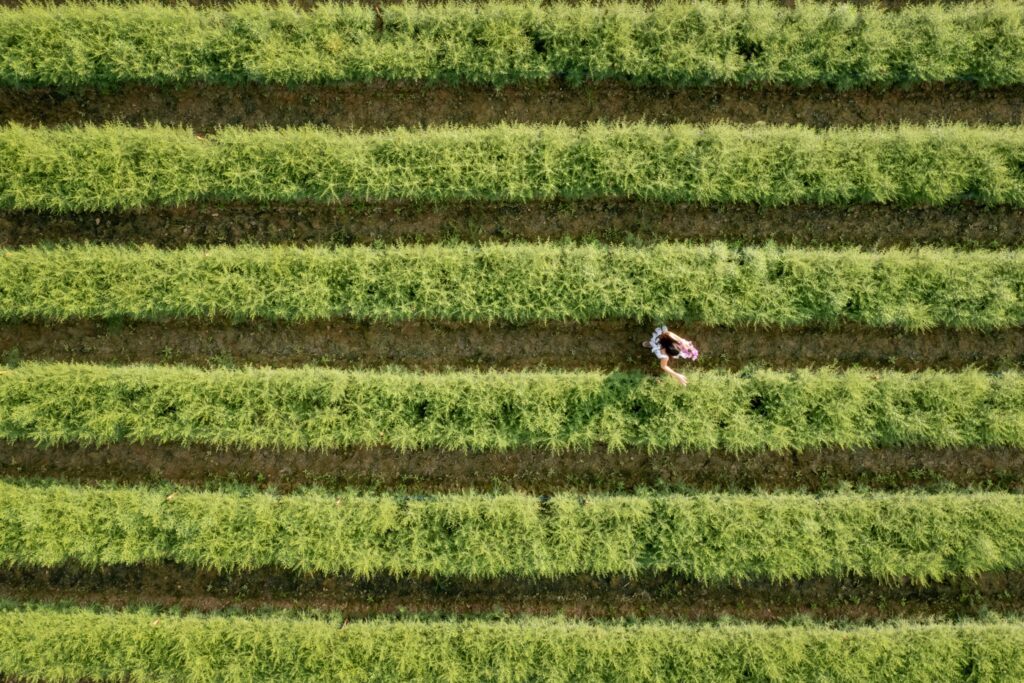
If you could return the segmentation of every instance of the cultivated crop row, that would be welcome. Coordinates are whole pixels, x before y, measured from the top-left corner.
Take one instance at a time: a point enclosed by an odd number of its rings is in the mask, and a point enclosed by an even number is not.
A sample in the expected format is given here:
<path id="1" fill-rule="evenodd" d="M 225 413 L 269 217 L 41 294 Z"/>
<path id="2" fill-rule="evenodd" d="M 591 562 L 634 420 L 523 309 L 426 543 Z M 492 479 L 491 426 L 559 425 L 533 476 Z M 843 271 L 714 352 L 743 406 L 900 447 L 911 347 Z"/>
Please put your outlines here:
<path id="1" fill-rule="evenodd" d="M 143 611 L 106 612 L 30 607 L 0 611 L 0 641 L 12 645 L 0 651 L 0 669 L 24 680 L 119 680 L 127 670 L 139 682 L 220 681 L 227 679 L 253 681 L 391 681 L 475 680 L 504 682 L 596 680 L 613 681 L 809 680 L 944 683 L 969 679 L 983 683 L 1024 678 L 1024 627 L 1017 621 L 941 624 L 896 623 L 873 627 L 832 628 L 814 624 L 771 627 L 749 624 L 694 625 L 651 622 L 640 625 L 590 624 L 557 619 L 437 621 L 403 620 L 352 621 L 320 617 L 186 617 Z"/>
<path id="2" fill-rule="evenodd" d="M 175 250 L 111 246 L 32 247 L 4 252 L 0 260 L 0 318 L 50 320 L 105 318 L 164 320 L 171 318 L 259 319 L 301 321 L 341 318 L 374 321 L 431 320 L 526 323 L 615 319 L 699 322 L 708 325 L 830 325 L 850 323 L 915 331 L 938 327 L 990 330 L 1014 328 L 1024 323 L 1024 251 L 960 251 L 930 248 L 865 252 L 858 249 L 817 249 L 664 243 L 643 247 L 549 244 L 422 245 L 375 248 L 216 247 Z"/>
<path id="3" fill-rule="evenodd" d="M 151 2 L 117 7 L 73 4 L 56 7 L 31 6 L 0 11 L 0 82 L 10 85 L 105 85 L 116 83 L 254 82 L 283 84 L 406 80 L 497 85 L 561 78 L 576 83 L 606 79 L 675 87 L 714 84 L 877 86 L 963 80 L 993 86 L 1024 83 L 1024 12 L 1018 3 L 1006 2 L 906 7 L 899 11 L 811 2 L 790 9 L 773 2 L 744 3 L 733 1 L 644 5 L 617 3 L 598 6 L 557 3 L 550 5 L 507 3 L 371 6 L 326 3 L 308 12 L 285 6 L 246 5 L 224 8 L 163 7 Z"/>
<path id="4" fill-rule="evenodd" d="M 670 381 L 636 374 L 459 372 L 439 374 L 308 369 L 201 370 L 182 367 L 27 364 L 0 374 L 0 439 L 53 444 L 171 443 L 258 448 L 323 449 L 384 446 L 400 449 L 493 450 L 540 448 L 557 452 L 605 446 L 615 449 L 752 452 L 816 448 L 1006 446 L 1024 446 L 1024 377 L 1015 372 L 992 375 L 976 371 L 903 373 L 857 369 L 691 373 L 691 385 L 685 392 Z"/>
<path id="5" fill-rule="evenodd" d="M 63 211 L 107 210 L 208 201 L 275 202 L 338 202 L 351 200 L 494 201 L 618 198 L 703 204 L 756 203 L 765 205 L 879 203 L 943 205 L 971 200 L 988 205 L 1024 206 L 1024 176 L 1019 168 L 1024 152 L 1024 127 L 911 126 L 824 130 L 777 126 L 594 124 L 583 127 L 511 125 L 353 133 L 311 127 L 273 130 L 222 129 L 214 135 L 199 138 L 191 130 L 154 125 L 138 129 L 114 124 L 99 127 L 32 129 L 12 124 L 0 129 L 0 208 Z"/>
<path id="6" fill-rule="evenodd" d="M 30 566 L 55 566 L 74 561 L 88 566 L 166 561 L 226 571 L 265 567 L 369 576 L 383 574 L 470 578 L 508 576 L 524 578 L 669 572 L 702 581 L 777 580 L 855 575 L 887 580 L 908 577 L 920 582 L 988 572 L 1024 569 L 1024 496 L 1000 493 L 943 494 L 721 495 L 646 494 L 629 496 L 559 494 L 543 499 L 520 494 L 454 494 L 422 497 L 385 494 L 310 492 L 280 496 L 243 490 L 194 492 L 188 490 L 18 485 L 0 482 L 0 562 Z"/>

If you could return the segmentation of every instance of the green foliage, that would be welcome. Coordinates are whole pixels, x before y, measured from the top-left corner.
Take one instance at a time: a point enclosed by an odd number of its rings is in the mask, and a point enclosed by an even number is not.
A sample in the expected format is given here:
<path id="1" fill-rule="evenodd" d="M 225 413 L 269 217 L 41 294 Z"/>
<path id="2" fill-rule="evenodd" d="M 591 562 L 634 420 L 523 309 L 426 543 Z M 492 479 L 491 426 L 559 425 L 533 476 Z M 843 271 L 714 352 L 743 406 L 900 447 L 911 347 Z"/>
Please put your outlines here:
<path id="1" fill-rule="evenodd" d="M 87 680 L 122 680 L 128 674 L 137 682 L 306 681 L 493 681 L 506 683 L 536 681 L 682 682 L 733 681 L 859 681 L 941 683 L 969 680 L 982 683 L 1024 679 L 1024 627 L 1017 621 L 947 624 L 892 623 L 873 627 L 830 628 L 820 625 L 765 626 L 752 624 L 593 624 L 557 619 L 437 621 L 405 620 L 342 621 L 338 618 L 174 616 L 143 611 L 105 612 L 29 607 L 0 611 L 0 641 L 10 645 L 0 650 L 0 670 L 26 681 Z"/>
<path id="2" fill-rule="evenodd" d="M 665 243 L 641 248 L 542 244 L 313 248 L 275 247 L 226 247 L 159 250 L 151 247 L 79 246 L 9 250 L 0 257 L 0 318 L 60 320 L 79 318 L 149 319 L 188 318 L 270 319 L 293 321 L 341 318 L 389 322 L 417 319 L 534 323 L 538 321 L 616 319 L 695 321 L 716 325 L 828 325 L 849 322 L 917 331 L 941 326 L 958 329 L 1001 329 L 1024 325 L 1024 251 L 962 251 L 929 248 L 868 253 L 857 249 L 731 248 L 723 244 L 699 245 Z"/>
<path id="3" fill-rule="evenodd" d="M 287 5 L 244 4 L 200 9 L 155 4 L 30 6 L 0 9 L 0 82 L 7 84 L 69 86 L 139 82 L 168 85 L 198 81 L 278 83 L 370 82 L 402 80 L 503 85 L 561 77 L 573 83 L 607 79 L 672 87 L 720 84 L 860 87 L 965 80 L 991 87 L 1024 83 L 1024 8 L 1013 2 L 910 6 L 891 13 L 878 8 L 806 1 L 791 9 L 772 2 L 702 2 L 654 4 L 474 3 L 383 5 L 377 14 L 367 5 L 326 3 L 306 12 Z"/>
<path id="4" fill-rule="evenodd" d="M 226 129 L 201 139 L 188 130 L 158 126 L 135 128 L 120 125 L 30 129 L 12 123 L 0 129 L 0 208 L 60 211 L 110 210 L 201 201 L 316 202 L 407 200 L 443 202 L 467 200 L 511 201 L 610 198 L 707 204 L 756 203 L 763 205 L 881 203 L 940 205 L 970 200 L 989 205 L 1024 206 L 1024 127 L 987 128 L 958 125 L 821 130 L 780 126 L 593 124 L 584 127 L 513 125 L 473 128 L 396 129 L 368 134 L 309 127 L 275 130 Z"/>
<path id="5" fill-rule="evenodd" d="M 691 385 L 684 390 L 671 380 L 624 373 L 464 372 L 429 374 L 401 371 L 344 371 L 312 368 L 290 369 L 201 370 L 182 367 L 137 366 L 123 367 L 27 363 L 0 373 L 0 440 L 31 440 L 41 444 L 151 442 L 263 448 L 324 449 L 385 446 L 405 450 L 421 448 L 472 451 L 541 448 L 557 451 L 579 451 L 602 445 L 615 449 L 752 452 L 817 448 L 1003 446 L 1024 446 L 1024 376 L 1014 373 L 991 375 L 975 371 L 902 373 L 855 369 L 691 373 Z"/>
<path id="6" fill-rule="evenodd" d="M 920 582 L 995 571 L 1024 569 L 1024 496 L 1001 493 L 944 494 L 718 495 L 583 496 L 567 492 L 543 500 L 523 494 L 451 494 L 425 497 L 311 492 L 282 496 L 250 491 L 176 491 L 172 497 L 167 489 L 16 485 L 0 482 L 0 563 L 52 567 L 72 560 L 89 566 L 167 561 L 228 571 L 270 566 L 299 571 L 342 572 L 364 577 L 382 574 L 446 577 L 556 577 L 582 573 L 598 575 L 670 572 L 708 582 L 857 575 L 886 580 L 908 577 Z"/>

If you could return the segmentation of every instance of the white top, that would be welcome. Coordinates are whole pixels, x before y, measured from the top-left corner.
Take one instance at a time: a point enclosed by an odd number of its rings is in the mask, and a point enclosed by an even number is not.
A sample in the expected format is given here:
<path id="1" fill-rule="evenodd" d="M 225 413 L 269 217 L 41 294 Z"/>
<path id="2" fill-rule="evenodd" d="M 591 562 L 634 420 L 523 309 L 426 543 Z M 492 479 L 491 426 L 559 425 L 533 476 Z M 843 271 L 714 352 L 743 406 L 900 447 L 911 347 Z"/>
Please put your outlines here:
<path id="1" fill-rule="evenodd" d="M 672 358 L 663 348 L 658 339 L 665 333 L 669 331 L 666 326 L 660 326 L 654 330 L 649 343 L 652 352 L 659 361 Z M 694 361 L 696 361 L 699 355 L 698 349 L 688 340 L 677 337 L 673 335 L 675 342 L 675 348 L 679 351 L 678 358 Z"/>
<path id="2" fill-rule="evenodd" d="M 663 326 L 655 329 L 651 337 L 650 343 L 652 352 L 658 360 L 669 359 L 669 355 L 662 349 L 659 339 L 669 328 Z"/>

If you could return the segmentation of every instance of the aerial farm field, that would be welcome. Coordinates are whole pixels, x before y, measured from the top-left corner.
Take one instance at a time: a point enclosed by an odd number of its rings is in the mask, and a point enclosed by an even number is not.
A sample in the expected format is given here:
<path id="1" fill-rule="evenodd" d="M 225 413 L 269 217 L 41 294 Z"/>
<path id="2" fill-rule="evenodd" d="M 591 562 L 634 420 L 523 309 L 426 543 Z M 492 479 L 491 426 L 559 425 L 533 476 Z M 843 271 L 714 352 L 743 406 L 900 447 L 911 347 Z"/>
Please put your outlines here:
<path id="1" fill-rule="evenodd" d="M 222 2 L 28 4 L 5 0 L 0 7 L 0 673 L 3 683 L 241 681 L 822 681 L 1021 682 L 1024 674 L 1024 3 L 1010 2 L 543 2 L 233 4 Z M 672 362 L 689 384 L 667 377 L 644 342 L 662 324 L 695 343 L 700 359 Z"/>

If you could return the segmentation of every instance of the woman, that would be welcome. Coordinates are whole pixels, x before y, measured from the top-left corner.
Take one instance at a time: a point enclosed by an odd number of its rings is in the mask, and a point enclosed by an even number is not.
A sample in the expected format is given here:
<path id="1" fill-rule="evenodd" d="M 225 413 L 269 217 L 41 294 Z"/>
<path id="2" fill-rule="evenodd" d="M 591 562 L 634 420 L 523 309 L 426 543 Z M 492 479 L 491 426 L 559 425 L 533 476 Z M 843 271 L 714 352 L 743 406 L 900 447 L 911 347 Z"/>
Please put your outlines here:
<path id="1" fill-rule="evenodd" d="M 643 343 L 644 348 L 650 348 L 659 361 L 662 370 L 672 376 L 683 386 L 687 386 L 687 378 L 682 374 L 671 369 L 669 363 L 672 358 L 682 358 L 694 361 L 698 358 L 699 352 L 693 343 L 669 331 L 666 326 L 656 328 L 649 341 Z"/>

